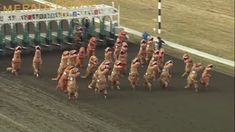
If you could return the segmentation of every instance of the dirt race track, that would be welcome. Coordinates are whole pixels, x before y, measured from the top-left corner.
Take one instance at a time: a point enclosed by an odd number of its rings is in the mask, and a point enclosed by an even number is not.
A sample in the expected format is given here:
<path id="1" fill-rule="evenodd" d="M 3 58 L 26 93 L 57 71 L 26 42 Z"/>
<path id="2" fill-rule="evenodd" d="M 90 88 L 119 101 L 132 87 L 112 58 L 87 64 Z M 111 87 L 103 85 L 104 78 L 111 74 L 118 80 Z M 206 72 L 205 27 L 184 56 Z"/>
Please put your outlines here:
<path id="1" fill-rule="evenodd" d="M 126 77 L 121 78 L 121 90 L 109 90 L 108 99 L 106 100 L 100 95 L 94 95 L 94 92 L 86 88 L 91 79 L 78 79 L 79 87 L 79 98 L 75 101 L 69 101 L 66 95 L 56 90 L 56 82 L 50 79 L 54 77 L 58 67 L 62 51 L 55 51 L 57 52 L 43 53 L 43 62 L 41 76 L 39 79 L 33 77 L 32 66 L 32 55 L 24 55 L 22 58 L 22 67 L 21 74 L 17 77 L 10 74 L 5 71 L 6 67 L 10 65 L 12 55 L 6 57 L 0 56 L 0 132 L 233 132 L 234 128 L 234 77 L 227 76 L 223 74 L 213 71 L 210 85 L 208 91 L 202 88 L 199 93 L 195 93 L 192 89 L 184 89 L 186 79 L 180 77 L 184 69 L 182 61 L 170 56 L 166 56 L 166 60 L 170 59 L 174 60 L 173 77 L 171 80 L 169 89 L 165 90 L 160 89 L 159 82 L 156 82 L 153 90 L 151 93 L 144 90 L 143 86 L 138 87 L 136 91 L 132 91 Z M 129 46 L 128 53 L 130 60 L 135 56 L 139 48 L 137 45 L 131 44 Z M 102 61 L 104 47 L 98 47 L 97 52 L 98 58 Z M 141 69 L 141 78 L 145 71 L 146 67 Z M 81 69 L 82 75 L 85 69 Z M 8 0 L 8 4 L 13 2 Z M 143 84 L 141 79 L 140 84 Z"/>
<path id="2" fill-rule="evenodd" d="M 143 86 L 138 87 L 136 91 L 132 91 L 126 77 L 121 78 L 121 90 L 109 90 L 108 100 L 104 100 L 103 96 L 94 95 L 94 92 L 88 89 L 87 86 L 91 78 L 78 80 L 79 84 L 79 98 L 75 101 L 69 101 L 66 95 L 55 90 L 56 82 L 50 79 L 55 76 L 59 62 L 61 52 L 57 52 L 43 53 L 43 61 L 41 77 L 37 79 L 33 77 L 31 65 L 32 61 L 32 55 L 24 55 L 22 58 L 22 69 L 21 73 L 17 78 L 4 70 L 10 64 L 11 56 L 7 57 L 0 57 L 0 132 L 69 132 L 73 131 L 80 132 L 233 132 L 234 124 L 234 78 L 214 71 L 212 73 L 211 83 L 208 90 L 202 88 L 199 93 L 195 93 L 192 89 L 184 89 L 185 83 L 185 78 L 180 77 L 184 69 L 182 61 L 170 56 L 166 56 L 166 60 L 170 59 L 174 59 L 173 76 L 171 80 L 169 89 L 165 90 L 160 89 L 159 82 L 156 82 L 153 90 L 151 93 L 144 90 Z M 130 44 L 127 52 L 131 60 L 139 49 L 137 45 Z M 104 47 L 97 47 L 98 58 L 102 61 Z M 141 68 L 141 76 L 146 68 Z M 84 68 L 80 71 L 84 74 Z"/>

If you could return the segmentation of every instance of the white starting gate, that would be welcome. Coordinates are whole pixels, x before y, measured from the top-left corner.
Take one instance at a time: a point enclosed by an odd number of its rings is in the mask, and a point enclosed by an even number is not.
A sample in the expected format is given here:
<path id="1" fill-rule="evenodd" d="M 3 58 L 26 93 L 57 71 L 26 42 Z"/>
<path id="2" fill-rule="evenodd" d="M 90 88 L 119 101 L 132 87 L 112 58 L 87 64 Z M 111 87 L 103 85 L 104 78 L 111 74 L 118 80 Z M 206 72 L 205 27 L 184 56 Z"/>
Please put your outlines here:
<path id="1" fill-rule="evenodd" d="M 23 24 L 23 28 L 27 23 L 32 22 L 35 26 L 38 22 L 42 21 L 46 22 L 47 25 L 51 20 L 56 21 L 57 21 L 58 24 L 61 20 L 67 20 L 69 24 L 73 19 L 77 19 L 90 18 L 88 19 L 97 18 L 103 20 L 104 17 L 110 17 L 110 20 L 113 21 L 114 16 L 119 16 L 119 11 L 115 8 L 112 6 L 105 5 L 101 5 L 83 6 L 79 7 L 63 8 L 35 9 L 31 10 L 25 10 L 5 11 L 1 11 L 0 14 L 0 31 L 3 24 L 10 24 L 12 30 L 14 24 L 19 23 Z"/>

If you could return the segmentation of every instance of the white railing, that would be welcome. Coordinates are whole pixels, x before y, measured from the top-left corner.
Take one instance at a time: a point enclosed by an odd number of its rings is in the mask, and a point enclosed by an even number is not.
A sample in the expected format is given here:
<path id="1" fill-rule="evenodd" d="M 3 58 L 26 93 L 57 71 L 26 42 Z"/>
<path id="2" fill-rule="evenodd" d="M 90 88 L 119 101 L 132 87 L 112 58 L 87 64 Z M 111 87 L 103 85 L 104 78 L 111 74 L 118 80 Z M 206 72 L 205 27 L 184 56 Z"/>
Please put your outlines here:
<path id="1" fill-rule="evenodd" d="M 194 49 L 178 44 L 168 41 L 165 41 L 167 45 L 167 46 L 180 50 L 196 55 L 207 59 L 213 60 L 213 61 L 221 63 L 229 66 L 234 67 L 234 61 L 233 61 L 226 59 L 213 55 L 207 53 Z M 142 33 L 138 31 L 128 28 L 124 27 L 120 27 L 122 28 L 127 32 L 134 35 L 141 37 L 142 37 Z"/>

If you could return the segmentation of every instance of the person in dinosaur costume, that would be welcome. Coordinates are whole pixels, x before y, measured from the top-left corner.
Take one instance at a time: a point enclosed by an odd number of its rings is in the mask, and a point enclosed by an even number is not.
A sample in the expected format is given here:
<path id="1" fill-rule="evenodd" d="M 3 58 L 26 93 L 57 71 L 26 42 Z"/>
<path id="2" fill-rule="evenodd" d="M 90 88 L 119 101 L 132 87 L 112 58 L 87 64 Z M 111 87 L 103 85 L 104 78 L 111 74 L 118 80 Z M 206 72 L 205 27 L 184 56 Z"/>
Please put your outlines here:
<path id="1" fill-rule="evenodd" d="M 107 90 L 108 88 L 108 84 L 107 75 L 110 69 L 111 68 L 107 65 L 102 65 L 100 68 L 99 75 L 98 73 L 98 77 L 95 87 L 95 91 L 96 95 L 98 92 L 98 94 L 102 92 L 103 92 L 104 97 L 106 100 L 108 92 Z"/>
<path id="2" fill-rule="evenodd" d="M 99 66 L 95 72 L 92 77 L 92 81 L 91 82 L 88 86 L 89 89 L 94 89 L 97 81 L 100 73 L 101 73 L 101 67 L 105 66 L 103 65 L 108 65 L 106 66 L 111 67 L 111 63 L 112 64 L 110 61 L 106 60 L 104 60 Z M 107 76 L 107 81 L 108 79 L 108 74 Z"/>
<path id="3" fill-rule="evenodd" d="M 158 73 L 158 68 L 159 70 L 158 63 L 157 61 L 153 61 L 150 63 L 149 64 L 146 71 L 144 75 L 144 84 L 145 88 L 149 90 L 150 91 L 152 91 L 153 82 L 156 80 L 156 73 Z"/>
<path id="4" fill-rule="evenodd" d="M 119 56 L 118 60 L 122 62 L 121 65 L 122 63 L 122 67 L 121 74 L 124 75 L 125 75 L 127 70 L 127 65 L 128 61 L 127 63 L 128 57 L 128 53 L 127 52 L 128 48 L 128 44 L 125 42 L 123 42 L 121 50 Z"/>
<path id="5" fill-rule="evenodd" d="M 171 70 L 173 66 L 173 62 L 174 61 L 170 60 L 166 62 L 162 70 L 160 77 L 160 87 L 163 88 L 167 88 L 169 86 L 170 78 L 172 77 L 171 72 Z"/>
<path id="6" fill-rule="evenodd" d="M 147 47 L 146 42 L 143 38 L 143 40 L 141 40 L 140 47 L 137 57 L 138 57 L 142 66 L 144 66 L 144 65 L 146 62 L 145 57 L 146 59 L 146 55 L 147 51 L 146 53 L 146 45 Z"/>
<path id="7" fill-rule="evenodd" d="M 71 50 L 70 49 L 69 54 L 67 62 L 67 66 L 68 65 L 76 66 L 77 52 L 77 50 Z"/>
<path id="8" fill-rule="evenodd" d="M 58 80 L 62 74 L 64 70 L 67 66 L 67 64 L 69 56 L 69 51 L 65 50 L 65 52 L 64 50 L 61 56 L 59 67 L 57 71 L 57 77 L 51 79 L 54 80 Z"/>
<path id="9" fill-rule="evenodd" d="M 154 38 L 150 36 L 149 36 L 147 40 L 146 51 L 146 58 L 145 58 L 147 63 L 148 61 L 149 63 L 149 61 L 152 57 L 153 51 L 154 53 Z"/>
<path id="10" fill-rule="evenodd" d="M 14 51 L 14 54 L 12 59 L 11 66 L 6 68 L 6 70 L 11 72 L 13 74 L 17 76 L 18 75 L 21 68 L 21 52 L 22 48 L 19 46 L 17 46 Z"/>
<path id="11" fill-rule="evenodd" d="M 116 61 L 119 57 L 120 52 L 122 47 L 122 43 L 117 37 L 117 39 L 115 43 L 113 49 L 114 47 L 113 58 L 114 56 L 114 61 Z"/>
<path id="12" fill-rule="evenodd" d="M 33 63 L 32 64 L 34 75 L 37 77 L 39 77 L 39 73 L 41 68 L 42 61 L 41 54 L 41 50 L 40 46 L 36 46 L 35 49 L 35 53 L 33 59 Z"/>
<path id="13" fill-rule="evenodd" d="M 183 60 L 185 64 L 185 70 L 183 74 L 182 73 L 182 77 L 184 77 L 188 75 L 189 75 L 190 71 L 191 72 L 193 65 L 193 61 L 188 54 L 184 54 L 183 56 Z"/>
<path id="14" fill-rule="evenodd" d="M 117 89 L 120 89 L 120 81 L 119 83 L 120 75 L 122 73 L 120 73 L 123 68 L 123 66 L 122 61 L 118 60 L 116 61 L 115 61 L 111 74 L 109 78 L 111 87 L 112 87 L 113 90 L 115 86 Z"/>
<path id="15" fill-rule="evenodd" d="M 208 87 L 209 86 L 209 82 L 211 77 L 210 71 L 211 73 L 213 66 L 213 64 L 208 64 L 210 65 L 207 65 L 203 71 L 202 76 L 201 74 L 200 82 L 204 87 Z"/>
<path id="16" fill-rule="evenodd" d="M 88 65 L 84 76 L 80 77 L 83 78 L 87 78 L 88 76 L 93 74 L 96 70 L 98 66 L 98 58 L 94 55 L 92 55 L 89 59 Z"/>
<path id="17" fill-rule="evenodd" d="M 90 58 L 93 54 L 94 56 L 96 52 L 96 48 L 97 40 L 95 37 L 91 37 L 88 44 L 87 48 L 87 52 L 85 53 L 87 53 L 87 57 Z"/>
<path id="18" fill-rule="evenodd" d="M 135 90 L 138 84 L 139 78 L 139 67 L 141 63 L 140 62 L 138 58 L 136 58 L 132 60 L 131 66 L 129 74 L 128 79 L 133 89 L 134 90 Z"/>
<path id="19" fill-rule="evenodd" d="M 73 67 L 74 69 L 74 66 L 70 66 L 72 65 L 68 66 L 64 69 L 63 73 L 58 80 L 57 86 L 56 89 L 59 90 L 60 90 L 66 93 L 67 92 L 67 88 L 68 76 L 69 72 Z"/>
<path id="20" fill-rule="evenodd" d="M 78 89 L 77 78 L 79 77 L 80 73 L 78 70 L 79 69 L 75 67 L 71 69 L 70 70 L 68 74 L 67 90 L 67 92 L 69 100 L 74 99 L 76 99 L 78 96 Z"/>
<path id="21" fill-rule="evenodd" d="M 79 51 L 76 58 L 76 67 L 81 68 L 85 67 L 84 66 L 84 60 L 86 56 L 86 53 L 84 52 L 86 52 L 84 47 L 81 47 L 79 50 Z"/>
<path id="22" fill-rule="evenodd" d="M 198 81 L 199 83 L 197 76 L 198 78 L 198 73 L 202 70 L 203 70 L 202 64 L 200 63 L 197 63 L 193 64 L 193 65 L 192 69 L 187 78 L 187 83 L 185 87 L 186 89 L 189 88 L 193 87 L 195 90 L 195 92 L 198 92 L 199 90 Z"/>

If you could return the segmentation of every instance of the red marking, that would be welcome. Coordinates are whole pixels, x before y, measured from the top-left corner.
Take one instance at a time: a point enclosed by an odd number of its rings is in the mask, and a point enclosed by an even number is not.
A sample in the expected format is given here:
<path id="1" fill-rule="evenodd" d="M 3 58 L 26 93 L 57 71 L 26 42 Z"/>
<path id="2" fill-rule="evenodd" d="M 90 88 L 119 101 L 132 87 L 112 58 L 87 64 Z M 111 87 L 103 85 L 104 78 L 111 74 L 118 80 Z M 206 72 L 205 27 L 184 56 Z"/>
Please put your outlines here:
<path id="1" fill-rule="evenodd" d="M 94 10 L 94 14 L 97 15 L 99 14 L 99 11 L 98 10 Z"/>
<path id="2" fill-rule="evenodd" d="M 28 15 L 28 20 L 32 20 L 32 15 Z"/>

